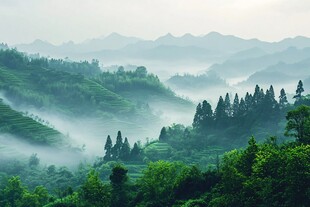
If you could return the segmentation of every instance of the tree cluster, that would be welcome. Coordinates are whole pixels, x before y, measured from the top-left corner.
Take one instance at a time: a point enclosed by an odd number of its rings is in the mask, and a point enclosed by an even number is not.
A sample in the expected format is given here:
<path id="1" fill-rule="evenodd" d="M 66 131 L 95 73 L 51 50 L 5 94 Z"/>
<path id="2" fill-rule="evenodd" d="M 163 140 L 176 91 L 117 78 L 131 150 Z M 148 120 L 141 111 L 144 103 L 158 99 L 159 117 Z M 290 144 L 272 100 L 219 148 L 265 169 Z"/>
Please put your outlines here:
<path id="1" fill-rule="evenodd" d="M 103 156 L 104 161 L 115 161 L 119 160 L 126 161 L 137 161 L 141 159 L 141 149 L 137 143 L 135 142 L 133 147 L 131 150 L 127 137 L 125 137 L 124 142 L 122 136 L 121 131 L 118 131 L 116 139 L 116 142 L 113 146 L 112 141 L 110 135 L 108 135 L 105 146 L 104 147 L 105 153 L 104 158 Z"/>

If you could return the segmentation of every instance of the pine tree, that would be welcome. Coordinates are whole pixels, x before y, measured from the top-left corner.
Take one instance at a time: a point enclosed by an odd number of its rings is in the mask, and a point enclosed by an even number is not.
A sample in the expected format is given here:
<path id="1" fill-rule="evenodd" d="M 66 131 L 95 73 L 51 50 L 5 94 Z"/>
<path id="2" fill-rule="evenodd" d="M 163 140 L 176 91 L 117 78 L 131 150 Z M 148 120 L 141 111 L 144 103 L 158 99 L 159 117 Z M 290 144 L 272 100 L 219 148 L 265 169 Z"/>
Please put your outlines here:
<path id="1" fill-rule="evenodd" d="M 110 135 L 108 135 L 104 149 L 106 152 L 104 158 L 104 160 L 108 161 L 111 160 L 112 156 L 111 158 L 112 154 L 112 141 L 110 137 Z"/>
<path id="2" fill-rule="evenodd" d="M 139 158 L 141 149 L 140 151 L 140 149 L 137 143 L 134 143 L 134 145 L 131 151 L 131 159 L 134 160 L 140 159 Z"/>
<path id="3" fill-rule="evenodd" d="M 241 98 L 239 106 L 239 116 L 245 115 L 247 111 L 247 108 L 245 102 L 243 98 Z"/>
<path id="4" fill-rule="evenodd" d="M 221 95 L 217 104 L 217 106 L 215 110 L 215 118 L 216 120 L 220 120 L 226 117 L 225 108 L 225 104 L 223 99 Z"/>
<path id="5" fill-rule="evenodd" d="M 124 142 L 121 147 L 119 157 L 120 159 L 125 161 L 130 159 L 130 145 L 127 138 L 126 136 Z"/>
<path id="6" fill-rule="evenodd" d="M 230 98 L 228 93 L 226 93 L 224 104 L 225 104 L 225 112 L 228 117 L 232 116 L 231 115 L 231 107 Z"/>
<path id="7" fill-rule="evenodd" d="M 302 96 L 303 95 L 301 95 L 303 91 L 304 93 L 303 82 L 300 80 L 299 80 L 298 85 L 296 91 L 296 95 L 292 98 L 295 98 L 297 103 L 298 102 L 299 102 Z"/>
<path id="8" fill-rule="evenodd" d="M 247 110 L 251 110 L 253 107 L 254 103 L 253 99 L 254 99 L 252 95 L 247 92 L 244 100 L 245 104 L 246 111 Z"/>
<path id="9" fill-rule="evenodd" d="M 213 121 L 213 113 L 211 105 L 205 100 L 202 103 L 201 112 L 202 116 L 201 117 L 201 127 L 205 129 L 211 126 Z"/>
<path id="10" fill-rule="evenodd" d="M 112 157 L 115 161 L 116 160 L 119 158 L 120 151 L 123 144 L 122 138 L 121 131 L 118 131 L 115 145 L 113 146 L 112 153 Z"/>
<path id="11" fill-rule="evenodd" d="M 239 112 L 239 98 L 237 93 L 236 92 L 233 104 L 233 108 L 232 106 L 233 110 L 233 117 L 237 117 Z"/>
<path id="12" fill-rule="evenodd" d="M 159 141 L 167 141 L 167 132 L 165 127 L 164 126 L 161 130 L 159 137 Z"/>
<path id="13" fill-rule="evenodd" d="M 255 91 L 253 97 L 253 104 L 256 105 L 258 104 L 260 97 L 260 87 L 257 85 L 256 84 Z"/>
<path id="14" fill-rule="evenodd" d="M 280 106 L 283 107 L 288 103 L 288 102 L 285 90 L 282 88 L 280 92 L 279 101 Z"/>
<path id="15" fill-rule="evenodd" d="M 196 112 L 194 118 L 192 126 L 193 124 L 193 128 L 200 128 L 202 117 L 202 108 L 201 103 L 199 103 L 196 108 Z"/>

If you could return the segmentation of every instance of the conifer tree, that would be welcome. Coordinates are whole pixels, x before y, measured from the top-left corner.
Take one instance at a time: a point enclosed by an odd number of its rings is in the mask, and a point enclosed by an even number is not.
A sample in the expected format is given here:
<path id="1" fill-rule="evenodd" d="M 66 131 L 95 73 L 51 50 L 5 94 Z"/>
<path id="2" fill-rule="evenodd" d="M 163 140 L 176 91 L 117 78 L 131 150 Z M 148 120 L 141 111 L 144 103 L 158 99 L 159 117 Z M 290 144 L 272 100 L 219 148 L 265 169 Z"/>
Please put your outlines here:
<path id="1" fill-rule="evenodd" d="M 202 108 L 201 103 L 199 103 L 196 108 L 196 111 L 193 122 L 193 128 L 199 128 L 201 123 L 202 117 Z"/>
<path id="2" fill-rule="evenodd" d="M 233 117 L 237 117 L 239 112 L 239 98 L 237 93 L 236 92 L 235 96 L 232 109 L 233 113 Z"/>
<path id="3" fill-rule="evenodd" d="M 104 149 L 106 152 L 104 158 L 104 160 L 108 161 L 111 160 L 112 156 L 111 158 L 112 154 L 112 141 L 110 137 L 110 135 L 108 135 Z"/>
<path id="4" fill-rule="evenodd" d="M 300 98 L 301 100 L 302 95 L 301 95 L 303 91 L 304 93 L 303 83 L 300 79 L 299 81 L 298 84 L 296 91 L 296 95 L 292 98 L 295 98 L 297 103 L 298 101 L 299 103 Z"/>
<path id="5" fill-rule="evenodd" d="M 115 145 L 113 146 L 112 153 L 112 157 L 115 161 L 116 160 L 119 158 L 120 150 L 123 144 L 122 138 L 121 131 L 118 131 Z"/>
<path id="6" fill-rule="evenodd" d="M 288 102 L 285 90 L 282 88 L 280 92 L 279 101 L 280 106 L 282 106 L 282 107 L 286 105 Z"/>
<path id="7" fill-rule="evenodd" d="M 243 98 L 241 98 L 239 106 L 239 116 L 245 115 L 246 111 L 247 113 L 247 108 L 245 102 Z"/>
<path id="8" fill-rule="evenodd" d="M 223 99 L 221 95 L 217 104 L 217 106 L 215 110 L 215 118 L 216 120 L 220 120 L 226 117 L 225 108 L 225 104 Z"/>
<path id="9" fill-rule="evenodd" d="M 254 105 L 258 104 L 260 97 L 260 88 L 257 84 L 255 87 L 255 91 L 253 97 L 253 103 Z"/>
<path id="10" fill-rule="evenodd" d="M 232 116 L 231 115 L 231 107 L 230 98 L 228 93 L 226 93 L 224 104 L 225 104 L 225 112 L 228 117 Z"/>
<path id="11" fill-rule="evenodd" d="M 213 113 L 211 105 L 205 100 L 202 103 L 201 112 L 202 116 L 201 117 L 201 127 L 206 128 L 211 126 L 213 121 Z"/>
<path id="12" fill-rule="evenodd" d="M 139 158 L 140 154 L 140 149 L 137 143 L 134 143 L 134 145 L 131 151 L 131 159 L 136 160 Z"/>
<path id="13" fill-rule="evenodd" d="M 119 157 L 120 159 L 125 161 L 130 159 L 130 145 L 127 138 L 126 136 L 124 142 L 121 147 Z"/>
<path id="14" fill-rule="evenodd" d="M 160 132 L 159 139 L 159 141 L 167 141 L 167 132 L 165 127 L 163 127 Z"/>
<path id="15" fill-rule="evenodd" d="M 251 94 L 250 94 L 247 92 L 244 100 L 246 109 L 249 110 L 251 110 L 254 103 L 253 99 L 254 99 Z"/>

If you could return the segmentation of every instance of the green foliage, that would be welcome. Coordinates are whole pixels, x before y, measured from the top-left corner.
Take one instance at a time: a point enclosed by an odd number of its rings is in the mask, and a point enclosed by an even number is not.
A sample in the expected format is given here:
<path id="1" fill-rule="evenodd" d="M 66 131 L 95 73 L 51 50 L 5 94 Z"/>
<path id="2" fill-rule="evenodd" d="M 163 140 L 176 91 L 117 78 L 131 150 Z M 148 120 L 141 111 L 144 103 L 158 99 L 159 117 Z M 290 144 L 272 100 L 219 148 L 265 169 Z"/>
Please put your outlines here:
<path id="1" fill-rule="evenodd" d="M 87 179 L 81 187 L 81 191 L 80 196 L 83 202 L 82 206 L 96 207 L 99 206 L 106 207 L 110 206 L 110 199 L 111 197 L 109 187 L 103 184 L 103 183 L 100 179 L 98 173 L 93 170 L 88 174 L 88 175 Z"/>
<path id="2" fill-rule="evenodd" d="M 128 170 L 124 168 L 124 167 L 120 165 L 116 165 L 112 170 L 112 175 L 111 173 L 110 178 L 112 189 L 111 203 L 111 207 L 115 207 L 124 206 L 124 207 L 128 206 L 128 202 L 127 187 L 126 183 L 128 179 L 128 178 L 127 174 Z"/>
<path id="3" fill-rule="evenodd" d="M 172 203 L 174 195 L 173 196 L 173 191 L 177 178 L 185 167 L 185 166 L 179 163 L 172 163 L 161 161 L 156 162 L 149 162 L 147 169 L 143 173 L 143 175 L 138 181 L 143 199 L 143 206 L 155 206 L 159 207 L 164 206 L 170 206 Z"/>
<path id="4" fill-rule="evenodd" d="M 110 161 L 112 157 L 111 158 L 112 154 L 112 145 L 113 147 L 112 142 L 110 135 L 108 135 L 104 149 L 106 152 L 104 158 L 105 161 Z"/>
<path id="5" fill-rule="evenodd" d="M 293 110 L 288 112 L 286 118 L 288 120 L 285 133 L 287 136 L 291 136 L 296 138 L 298 142 L 308 144 L 310 144 L 310 107 L 308 106 L 302 105 Z"/>

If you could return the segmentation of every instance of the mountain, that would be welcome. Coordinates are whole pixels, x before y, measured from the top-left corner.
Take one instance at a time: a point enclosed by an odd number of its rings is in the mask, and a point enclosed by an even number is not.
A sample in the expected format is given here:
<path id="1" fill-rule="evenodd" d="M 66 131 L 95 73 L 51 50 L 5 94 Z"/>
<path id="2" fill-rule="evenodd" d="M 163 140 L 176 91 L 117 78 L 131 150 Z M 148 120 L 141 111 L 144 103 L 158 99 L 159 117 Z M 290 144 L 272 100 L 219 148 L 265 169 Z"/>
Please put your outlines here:
<path id="1" fill-rule="evenodd" d="M 272 65 L 268 67 L 261 71 L 256 72 L 250 76 L 247 80 L 239 84 L 239 85 L 243 85 L 245 84 L 251 86 L 249 85 L 264 84 L 283 84 L 296 83 L 296 81 L 305 79 L 304 78 L 304 77 L 308 77 L 310 73 L 309 74 L 310 64 L 310 58 L 307 58 L 303 60 L 298 62 L 287 64 L 289 63 L 280 62 L 274 65 Z"/>
<path id="2" fill-rule="evenodd" d="M 41 55 L 48 56 L 58 57 L 75 56 L 79 54 L 87 53 L 102 50 L 115 50 L 120 49 L 126 46 L 126 45 L 135 43 L 142 40 L 135 37 L 127 37 L 116 33 L 112 33 L 107 36 L 102 38 L 98 38 L 87 40 L 81 43 L 75 43 L 72 41 L 67 42 L 57 46 L 45 41 L 40 40 L 36 40 L 29 44 L 24 44 L 14 45 L 18 50 L 29 53 L 40 53 Z"/>
<path id="3" fill-rule="evenodd" d="M 307 58 L 310 58 L 310 47 L 306 48 L 300 49 L 293 47 L 291 47 L 283 51 L 252 58 L 244 59 L 236 59 L 228 60 L 220 64 L 215 64 L 210 67 L 209 70 L 217 73 L 220 77 L 227 78 L 231 78 L 243 76 L 249 76 L 254 73 L 263 70 L 268 67 L 276 64 L 280 62 L 283 62 L 287 64 L 291 64 L 296 62 L 301 61 Z"/>
<path id="4" fill-rule="evenodd" d="M 218 87 L 228 87 L 227 83 L 222 79 L 217 76 L 215 75 L 217 74 L 206 73 L 208 74 L 204 74 L 196 76 L 188 74 L 181 75 L 177 75 L 173 76 L 166 81 L 166 84 L 170 87 L 175 90 L 181 89 L 182 90 L 194 91 L 198 89 L 201 90 L 206 89 L 210 89 Z"/>
<path id="5" fill-rule="evenodd" d="M 229 60 L 240 60 L 245 59 L 254 58 L 262 56 L 269 54 L 260 48 L 256 47 L 253 48 L 247 49 L 248 50 L 243 50 L 239 52 L 235 53 L 229 57 Z"/>
<path id="6" fill-rule="evenodd" d="M 166 62 L 170 58 L 176 61 L 181 61 L 185 58 L 201 62 L 216 62 L 228 59 L 233 60 L 243 58 L 253 58 L 285 50 L 290 47 L 295 47 L 299 49 L 306 47 L 310 47 L 310 38 L 300 36 L 293 38 L 288 38 L 278 42 L 268 42 L 255 39 L 244 39 L 231 35 L 225 35 L 215 32 L 210 32 L 209 34 L 201 36 L 195 36 L 188 33 L 179 37 L 174 36 L 169 33 L 154 40 L 144 40 L 134 37 L 128 37 L 115 33 L 113 33 L 107 36 L 88 40 L 81 43 L 75 43 L 70 41 L 61 45 L 56 46 L 45 41 L 37 40 L 29 44 L 23 44 L 14 46 L 21 51 L 29 53 L 39 53 L 45 56 L 52 56 L 58 58 L 68 57 L 74 60 L 89 59 L 96 58 L 105 63 L 130 64 L 132 60 L 145 60 L 154 59 Z"/>

